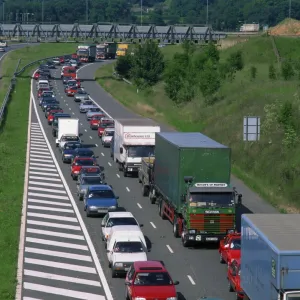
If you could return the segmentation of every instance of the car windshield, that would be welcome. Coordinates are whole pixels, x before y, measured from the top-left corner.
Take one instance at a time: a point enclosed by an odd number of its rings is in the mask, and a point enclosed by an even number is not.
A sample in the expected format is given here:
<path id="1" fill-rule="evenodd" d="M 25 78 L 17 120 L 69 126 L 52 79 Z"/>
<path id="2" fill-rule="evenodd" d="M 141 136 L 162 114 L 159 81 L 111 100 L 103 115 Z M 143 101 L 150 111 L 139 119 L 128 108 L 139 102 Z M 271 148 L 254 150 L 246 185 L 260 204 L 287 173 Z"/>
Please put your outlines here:
<path id="1" fill-rule="evenodd" d="M 239 239 L 233 239 L 230 244 L 230 247 L 229 248 L 233 250 L 240 250 L 241 248 L 241 240 Z"/>
<path id="2" fill-rule="evenodd" d="M 286 300 L 300 300 L 300 293 L 290 293 L 292 294 L 288 294 Z"/>
<path id="3" fill-rule="evenodd" d="M 114 127 L 114 123 L 112 122 L 103 122 L 105 123 L 101 123 L 101 127 L 106 128 L 110 127 Z"/>
<path id="4" fill-rule="evenodd" d="M 93 116 L 92 120 L 100 120 L 103 116 L 102 115 L 96 116 L 98 115 L 94 116 Z"/>
<path id="5" fill-rule="evenodd" d="M 53 97 L 53 92 L 43 92 L 43 96 L 46 97 Z"/>
<path id="6" fill-rule="evenodd" d="M 79 141 L 79 137 L 77 136 L 64 136 L 63 138 L 62 136 L 62 141 Z"/>
<path id="7" fill-rule="evenodd" d="M 93 151 L 78 151 L 78 155 L 80 156 L 87 157 L 92 157 L 94 155 Z"/>
<path id="8" fill-rule="evenodd" d="M 66 143 L 64 147 L 66 149 L 74 149 L 82 147 L 81 146 L 81 144 L 77 143 Z"/>
<path id="9" fill-rule="evenodd" d="M 114 131 L 107 131 L 105 134 L 105 136 L 114 136 Z"/>
<path id="10" fill-rule="evenodd" d="M 117 242 L 115 246 L 113 251 L 119 253 L 133 253 L 144 252 L 143 246 L 141 242 Z"/>
<path id="11" fill-rule="evenodd" d="M 173 285 L 173 283 L 168 273 L 164 272 L 148 272 L 150 273 L 142 272 L 138 272 L 135 278 L 134 285 L 147 286 L 162 286 Z"/>
<path id="12" fill-rule="evenodd" d="M 78 90 L 78 92 L 77 93 L 82 95 L 86 95 L 87 93 L 86 92 L 82 90 Z"/>
<path id="13" fill-rule="evenodd" d="M 82 104 L 85 105 L 92 105 L 94 103 L 91 101 L 86 101 Z"/>
<path id="14" fill-rule="evenodd" d="M 110 218 L 107 223 L 106 227 L 120 226 L 131 225 L 138 225 L 137 221 L 132 217 L 121 217 L 119 218 Z"/>
<path id="15" fill-rule="evenodd" d="M 55 110 L 59 110 L 57 113 L 62 111 L 59 106 L 53 105 L 51 105 L 47 107 L 47 111 Z"/>
<path id="16" fill-rule="evenodd" d="M 79 159 L 80 160 L 76 160 L 76 165 L 79 166 L 92 166 L 94 164 L 93 160 L 89 160 L 87 159 L 83 160 Z"/>
<path id="17" fill-rule="evenodd" d="M 86 177 L 82 180 L 82 184 L 84 185 L 95 184 L 100 184 L 101 182 L 101 178 L 97 176 L 98 177 Z"/>
<path id="18" fill-rule="evenodd" d="M 92 108 L 88 111 L 91 112 L 100 112 L 101 110 L 99 108 L 95 107 L 96 108 Z"/>
<path id="19" fill-rule="evenodd" d="M 97 199 L 101 198 L 105 199 L 106 198 L 115 198 L 115 197 L 114 193 L 110 190 L 95 190 L 97 191 L 93 191 L 89 192 L 88 197 L 90 199 L 97 198 Z"/>

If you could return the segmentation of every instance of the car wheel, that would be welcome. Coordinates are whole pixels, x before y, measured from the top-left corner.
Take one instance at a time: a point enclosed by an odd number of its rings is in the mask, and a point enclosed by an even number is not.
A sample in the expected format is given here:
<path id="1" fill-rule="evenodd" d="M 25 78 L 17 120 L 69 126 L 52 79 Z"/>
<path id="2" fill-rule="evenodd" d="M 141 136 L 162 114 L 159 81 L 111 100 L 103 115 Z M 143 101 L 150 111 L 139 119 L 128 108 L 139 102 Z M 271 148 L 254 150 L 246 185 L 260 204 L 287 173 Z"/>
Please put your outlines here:
<path id="1" fill-rule="evenodd" d="M 116 278 L 117 276 L 116 272 L 113 270 L 112 271 L 111 276 L 113 277 L 111 278 Z"/>
<path id="2" fill-rule="evenodd" d="M 219 260 L 221 264 L 224 264 L 225 262 L 223 258 L 222 253 L 220 253 Z"/>
<path id="3" fill-rule="evenodd" d="M 90 214 L 87 210 L 86 213 L 86 217 L 90 217 Z"/>

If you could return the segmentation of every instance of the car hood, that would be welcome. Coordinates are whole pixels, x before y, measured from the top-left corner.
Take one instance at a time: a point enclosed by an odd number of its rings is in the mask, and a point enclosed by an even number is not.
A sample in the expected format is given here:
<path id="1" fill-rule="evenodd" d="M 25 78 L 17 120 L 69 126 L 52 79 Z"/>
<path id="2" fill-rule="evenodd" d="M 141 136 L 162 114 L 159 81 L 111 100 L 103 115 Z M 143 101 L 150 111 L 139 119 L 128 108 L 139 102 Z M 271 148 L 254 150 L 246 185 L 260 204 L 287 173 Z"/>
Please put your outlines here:
<path id="1" fill-rule="evenodd" d="M 108 141 L 110 141 L 112 138 L 112 136 L 105 136 L 104 135 L 103 140 Z"/>
<path id="2" fill-rule="evenodd" d="M 133 297 L 137 297 L 137 296 L 146 298 L 163 298 L 176 297 L 176 290 L 174 285 L 166 286 L 140 286 L 134 285 L 133 288 Z"/>
<path id="3" fill-rule="evenodd" d="M 113 262 L 128 262 L 143 261 L 147 261 L 147 256 L 145 252 L 141 252 L 137 253 L 113 253 Z"/>
<path id="4" fill-rule="evenodd" d="M 74 155 L 75 151 L 76 150 L 70 149 L 64 149 L 63 152 L 63 154 L 69 154 Z"/>
<path id="5" fill-rule="evenodd" d="M 87 205 L 90 206 L 105 207 L 116 206 L 117 204 L 117 203 L 116 199 L 104 198 L 100 198 L 98 199 L 94 199 L 92 200 L 88 199 L 87 201 Z"/>
<path id="6" fill-rule="evenodd" d="M 228 261 L 230 261 L 230 259 L 235 259 L 240 258 L 241 254 L 241 250 L 231 250 L 229 251 L 228 252 Z"/>

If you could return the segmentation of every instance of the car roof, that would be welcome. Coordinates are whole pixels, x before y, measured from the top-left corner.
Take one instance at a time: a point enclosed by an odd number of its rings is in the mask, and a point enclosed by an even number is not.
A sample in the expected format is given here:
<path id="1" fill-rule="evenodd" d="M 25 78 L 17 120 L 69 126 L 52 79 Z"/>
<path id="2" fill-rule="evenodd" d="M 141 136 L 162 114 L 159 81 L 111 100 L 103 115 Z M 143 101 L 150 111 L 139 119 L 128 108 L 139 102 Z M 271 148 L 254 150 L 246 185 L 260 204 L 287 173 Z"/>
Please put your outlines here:
<path id="1" fill-rule="evenodd" d="M 122 232 L 122 235 L 124 231 L 125 233 L 129 231 L 134 232 L 138 232 L 142 234 L 143 234 L 140 227 L 137 225 L 116 225 L 118 226 L 113 226 L 112 228 L 112 232 Z"/>
<path id="2" fill-rule="evenodd" d="M 109 213 L 109 218 L 119 218 L 117 217 L 121 218 L 125 217 L 126 219 L 126 217 L 130 218 L 134 218 L 133 214 L 131 212 L 127 212 L 121 211 L 123 212 L 109 212 L 108 215 Z"/>
<path id="3" fill-rule="evenodd" d="M 71 117 L 71 115 L 66 113 L 58 113 L 53 116 L 58 117 L 62 117 L 67 116 Z"/>
<path id="4" fill-rule="evenodd" d="M 112 188 L 108 185 L 100 184 L 98 185 L 93 185 L 89 187 L 90 192 L 91 191 L 94 191 L 95 189 L 95 191 L 100 189 L 103 190 L 112 190 Z"/>
<path id="5" fill-rule="evenodd" d="M 44 80 L 40 80 L 39 79 L 38 84 L 43 83 L 47 83 L 48 85 L 49 81 L 47 80 L 46 80 L 42 79 Z"/>
<path id="6" fill-rule="evenodd" d="M 93 158 L 91 157 L 87 157 L 77 156 L 77 158 L 76 156 L 74 160 L 77 160 L 75 161 L 80 160 L 93 160 Z M 81 148 L 76 148 L 79 149 Z"/>
<path id="7" fill-rule="evenodd" d="M 138 261 L 133 263 L 134 265 L 134 267 L 137 272 L 146 271 L 157 271 L 156 267 L 157 268 L 159 268 L 159 271 L 167 272 L 167 271 L 163 264 L 159 261 L 151 261 L 147 260 L 149 261 Z M 155 270 L 151 269 L 154 268 L 155 268 Z"/>
<path id="8" fill-rule="evenodd" d="M 105 127 L 105 131 L 115 131 L 115 128 L 111 127 L 107 127 L 106 129 Z"/>
<path id="9" fill-rule="evenodd" d="M 94 151 L 89 148 L 78 148 L 78 151 L 89 151 L 93 152 Z"/>
<path id="10" fill-rule="evenodd" d="M 69 134 L 63 134 L 63 136 L 78 136 L 78 135 L 71 133 Z"/>

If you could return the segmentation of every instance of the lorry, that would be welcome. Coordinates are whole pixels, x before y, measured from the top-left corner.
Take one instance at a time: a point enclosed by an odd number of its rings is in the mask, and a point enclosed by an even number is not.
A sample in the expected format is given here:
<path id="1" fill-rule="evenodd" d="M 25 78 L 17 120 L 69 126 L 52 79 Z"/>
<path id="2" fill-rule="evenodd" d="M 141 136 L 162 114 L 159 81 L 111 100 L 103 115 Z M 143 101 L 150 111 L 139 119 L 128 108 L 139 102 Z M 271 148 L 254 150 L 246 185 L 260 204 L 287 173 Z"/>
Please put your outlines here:
<path id="1" fill-rule="evenodd" d="M 96 58 L 99 59 L 105 60 L 106 59 L 115 59 L 116 55 L 117 48 L 117 44 L 114 42 L 105 42 L 107 43 L 97 45 L 96 48 Z"/>
<path id="2" fill-rule="evenodd" d="M 128 50 L 129 45 L 127 44 L 118 44 L 118 47 L 116 53 L 117 56 L 125 56 Z"/>
<path id="3" fill-rule="evenodd" d="M 69 118 L 59 118 L 58 120 L 57 135 L 56 142 L 56 146 L 58 146 L 60 141 L 63 136 L 68 136 L 70 135 L 79 137 L 79 119 Z"/>
<path id="4" fill-rule="evenodd" d="M 123 172 L 125 178 L 129 174 L 137 174 L 142 161 L 142 157 L 150 157 L 154 155 L 155 141 L 155 133 L 160 131 L 160 126 L 152 120 L 143 118 L 136 119 L 115 119 L 114 151 L 113 155 L 114 161 L 118 164 L 119 170 Z"/>
<path id="5" fill-rule="evenodd" d="M 299 242 L 300 236 L 300 214 L 243 214 L 241 222 L 241 242 L 242 247 L 241 252 L 241 286 L 246 296 L 244 299 L 251 300 L 263 299 L 264 300 L 300 300 L 300 283 L 299 279 L 300 273 L 300 246 Z"/>
<path id="6" fill-rule="evenodd" d="M 77 53 L 78 59 L 82 62 L 94 62 L 96 58 L 96 45 L 79 45 L 77 49 Z"/>
<path id="7" fill-rule="evenodd" d="M 242 203 L 242 195 L 237 193 L 236 189 L 230 185 L 231 165 L 231 149 L 219 143 L 200 133 L 161 132 L 155 134 L 155 159 L 144 158 L 141 166 L 139 179 L 143 186 L 143 195 L 148 196 L 152 204 L 157 203 L 159 215 L 164 219 L 168 219 L 173 225 L 173 233 L 175 237 L 181 237 L 182 243 L 184 247 L 192 246 L 199 243 L 218 242 L 229 233 L 235 230 L 236 208 Z"/>
<path id="8" fill-rule="evenodd" d="M 243 24 L 240 28 L 240 32 L 258 32 L 260 27 L 259 24 Z"/>

